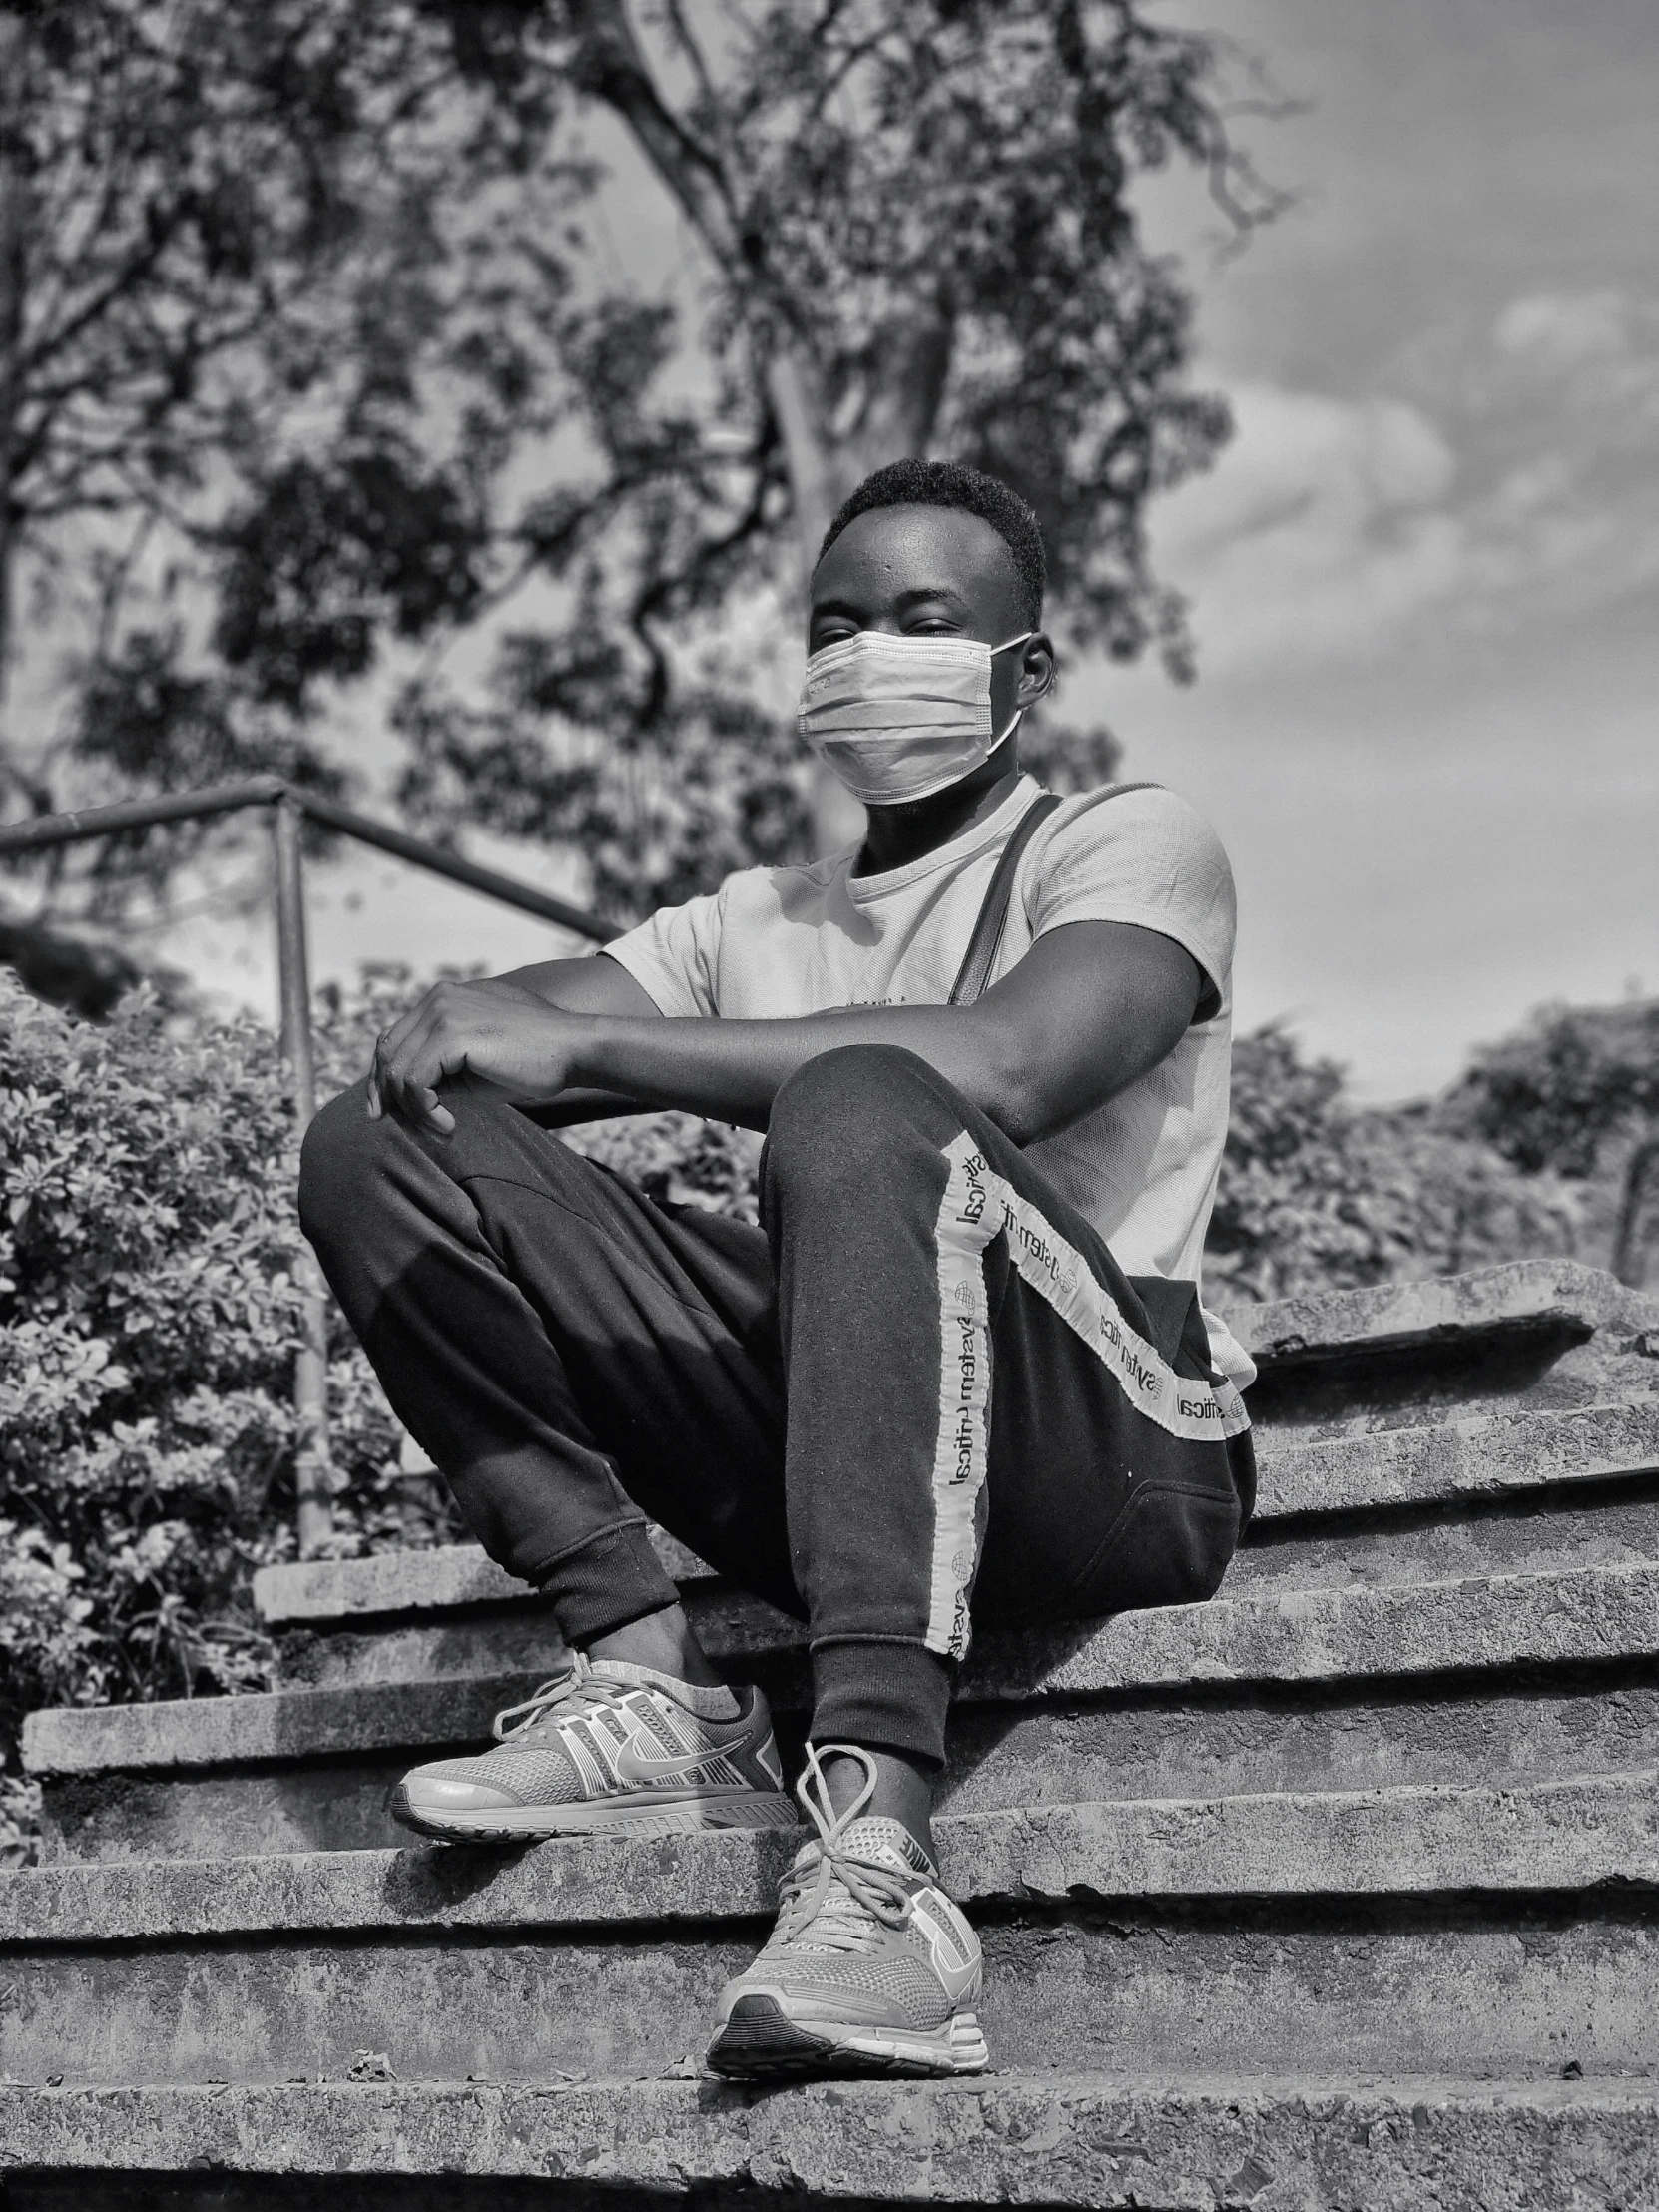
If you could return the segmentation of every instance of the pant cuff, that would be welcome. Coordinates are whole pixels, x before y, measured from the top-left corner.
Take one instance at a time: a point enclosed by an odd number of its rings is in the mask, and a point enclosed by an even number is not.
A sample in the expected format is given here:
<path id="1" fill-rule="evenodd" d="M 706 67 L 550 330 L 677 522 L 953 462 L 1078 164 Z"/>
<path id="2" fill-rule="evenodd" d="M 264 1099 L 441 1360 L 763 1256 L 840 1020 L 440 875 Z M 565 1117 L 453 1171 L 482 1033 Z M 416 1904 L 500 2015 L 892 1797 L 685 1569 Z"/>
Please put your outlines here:
<path id="1" fill-rule="evenodd" d="M 847 1638 L 813 1645 L 814 1709 L 810 1735 L 814 1743 L 842 1742 L 896 1752 L 935 1768 L 943 1766 L 945 1725 L 953 1672 L 950 1662 L 915 1642 Z"/>
<path id="2" fill-rule="evenodd" d="M 565 1642 L 576 1647 L 678 1601 L 679 1591 L 652 1546 L 644 1519 L 607 1527 L 525 1578 L 536 1582 L 551 1604 Z"/>

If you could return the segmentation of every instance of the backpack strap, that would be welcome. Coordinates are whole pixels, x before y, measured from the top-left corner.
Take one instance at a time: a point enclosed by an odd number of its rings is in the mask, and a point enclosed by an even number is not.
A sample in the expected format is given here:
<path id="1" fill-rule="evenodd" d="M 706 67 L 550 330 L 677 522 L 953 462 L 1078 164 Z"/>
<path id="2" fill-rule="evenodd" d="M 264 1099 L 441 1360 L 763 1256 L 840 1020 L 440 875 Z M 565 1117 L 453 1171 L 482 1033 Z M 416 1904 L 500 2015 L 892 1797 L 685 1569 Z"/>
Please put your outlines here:
<path id="1" fill-rule="evenodd" d="M 972 1003 L 985 990 L 1004 934 L 1017 868 L 1037 829 L 1063 802 L 1061 795 L 1045 792 L 1032 802 L 1013 830 L 999 858 L 947 1003 L 952 1005 Z M 1099 796 L 1108 799 L 1136 789 L 1158 788 L 1143 782 L 1114 785 Z"/>
<path id="2" fill-rule="evenodd" d="M 1005 929 L 1016 871 L 1021 858 L 1040 824 L 1062 804 L 1061 796 L 1045 792 L 1033 801 L 1014 829 L 998 859 L 947 1003 L 954 1005 L 973 1002 L 986 987 Z"/>

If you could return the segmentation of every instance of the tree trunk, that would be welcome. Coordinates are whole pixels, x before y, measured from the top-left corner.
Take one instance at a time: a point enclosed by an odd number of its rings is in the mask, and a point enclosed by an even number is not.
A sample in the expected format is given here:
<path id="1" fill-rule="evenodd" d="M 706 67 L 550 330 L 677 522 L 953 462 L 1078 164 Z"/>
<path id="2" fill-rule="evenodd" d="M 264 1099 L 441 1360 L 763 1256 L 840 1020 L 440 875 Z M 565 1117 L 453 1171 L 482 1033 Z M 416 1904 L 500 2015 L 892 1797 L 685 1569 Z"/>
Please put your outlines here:
<path id="1" fill-rule="evenodd" d="M 796 591 L 791 595 L 795 619 L 804 625 L 812 575 L 825 531 L 851 484 L 848 455 L 830 436 L 816 368 L 802 353 L 777 352 L 767 364 L 767 388 L 778 423 L 791 481 L 796 555 Z M 862 806 L 821 762 L 814 767 L 812 789 L 813 844 L 819 857 L 862 838 L 865 819 Z"/>
<path id="2" fill-rule="evenodd" d="M 22 403 L 21 375 L 28 180 L 23 143 L 26 20 L 17 6 L 0 7 L 0 767 L 8 754 L 4 715 L 12 641 L 12 613 L 17 521 L 11 492 L 16 421 Z"/>
<path id="3" fill-rule="evenodd" d="M 893 319 L 860 369 L 865 392 L 848 425 L 837 434 L 831 427 L 824 370 L 799 350 L 781 348 L 768 363 L 768 389 L 782 438 L 792 486 L 801 606 L 804 611 L 823 536 L 837 507 L 864 476 L 896 459 L 927 454 L 948 374 L 954 327 L 944 306 L 935 304 Z M 814 784 L 814 845 L 821 856 L 862 835 L 864 809 L 827 770 L 819 768 Z"/>
<path id="4" fill-rule="evenodd" d="M 745 303 L 756 364 L 779 427 L 792 486 L 801 608 L 825 529 L 838 504 L 864 475 L 889 460 L 927 453 L 950 366 L 955 320 L 945 297 L 921 298 L 890 318 L 862 359 L 832 363 L 813 358 L 749 245 L 734 229 L 731 196 L 723 190 L 725 150 L 701 141 L 670 108 L 635 32 L 625 0 L 571 0 L 567 18 L 574 34 L 572 81 L 615 112 Z M 820 775 L 815 808 L 817 848 L 831 851 L 862 831 L 863 810 L 831 777 Z M 863 389 L 848 424 L 836 425 L 859 386 Z"/>

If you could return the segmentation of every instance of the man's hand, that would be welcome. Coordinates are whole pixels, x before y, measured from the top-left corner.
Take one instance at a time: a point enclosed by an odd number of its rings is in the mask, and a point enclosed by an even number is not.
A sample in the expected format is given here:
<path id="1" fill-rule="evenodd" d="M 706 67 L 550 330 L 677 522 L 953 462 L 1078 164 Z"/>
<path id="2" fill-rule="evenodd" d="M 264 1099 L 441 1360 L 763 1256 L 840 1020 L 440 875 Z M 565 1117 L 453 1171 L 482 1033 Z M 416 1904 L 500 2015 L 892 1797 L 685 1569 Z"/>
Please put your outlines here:
<path id="1" fill-rule="evenodd" d="M 442 1080 L 467 1075 L 496 1084 L 518 1104 L 539 1105 L 555 1099 L 571 1083 L 572 1058 L 583 1023 L 536 993 L 506 978 L 467 982 L 445 981 L 430 988 L 414 1008 L 378 1038 L 367 1091 L 370 1117 L 389 1113 L 414 1128 L 448 1136 L 455 1121 L 435 1089 Z"/>

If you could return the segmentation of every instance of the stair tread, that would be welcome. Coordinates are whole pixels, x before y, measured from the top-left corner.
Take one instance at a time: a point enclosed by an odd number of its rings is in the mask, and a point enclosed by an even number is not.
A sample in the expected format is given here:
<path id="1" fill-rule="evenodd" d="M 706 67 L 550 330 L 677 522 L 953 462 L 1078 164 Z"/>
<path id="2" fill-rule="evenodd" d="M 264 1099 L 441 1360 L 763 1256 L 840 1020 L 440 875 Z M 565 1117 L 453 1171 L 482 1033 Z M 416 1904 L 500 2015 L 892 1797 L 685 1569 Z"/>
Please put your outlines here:
<path id="1" fill-rule="evenodd" d="M 1587 1335 L 1609 1319 L 1629 1297 L 1613 1277 L 1571 1259 L 1534 1258 L 1447 1277 L 1388 1283 L 1363 1289 L 1323 1292 L 1226 1310 L 1225 1318 L 1233 1335 L 1260 1366 L 1483 1337 L 1553 1326 Z"/>
<path id="2" fill-rule="evenodd" d="M 1585 1889 L 1605 1885 L 1659 1887 L 1659 1768 L 1517 1785 L 1428 1785 L 1340 1792 L 1271 1792 L 1222 1798 L 1059 1803 L 939 1818 L 936 1830 L 945 1885 L 963 1903 L 1190 1897 L 1381 1896 Z M 765 1915 L 774 1908 L 778 1879 L 805 1837 L 801 1832 L 718 1831 L 673 1838 L 568 1838 L 518 1850 L 456 1845 L 186 1862 L 170 1859 L 45 1867 L 0 1878 L 0 1945 L 82 1944 L 240 1935 L 698 1923 Z"/>
<path id="3" fill-rule="evenodd" d="M 961 1695 L 971 1701 L 1001 1703 L 1139 1689 L 1417 1677 L 1459 1670 L 1592 1662 L 1659 1654 L 1659 1563 L 1645 1563 L 1369 1586 L 1264 1591 L 1187 1606 L 1156 1608 L 1044 1631 L 985 1633 L 967 1662 Z M 457 1674 L 419 1682 L 270 1691 L 241 1697 L 41 1711 L 27 1717 L 23 1734 L 23 1764 L 36 1774 L 212 1766 L 459 1742 L 486 1731 L 491 1705 L 522 1693 L 522 1678 Z"/>
<path id="4" fill-rule="evenodd" d="M 681 2191 L 714 2185 L 818 2198 L 956 2203 L 1217 2204 L 1267 2199 L 1308 2208 L 1364 2203 L 1375 2212 L 1405 2212 L 1426 2202 L 1480 2204 L 1486 2212 L 1650 2201 L 1659 2175 L 1659 2084 L 1649 2079 L 1513 2080 L 1404 2075 L 1351 2084 L 1314 2075 L 1154 2077 L 1057 2072 L 951 2080 L 828 2082 L 758 2093 L 698 2079 L 576 2081 L 543 2087 L 408 2082 L 190 2086 L 0 2087 L 0 2136 L 15 2169 L 248 2174 L 517 2176 Z"/>
<path id="5" fill-rule="evenodd" d="M 1659 1469 L 1659 1396 L 1568 1408 L 1450 1417 L 1427 1424 L 1305 1441 L 1259 1454 L 1258 1520 L 1264 1524 L 1316 1514 L 1443 1503 L 1479 1504 L 1500 1497 Z"/>
<path id="6" fill-rule="evenodd" d="M 1261 1449 L 1257 1526 L 1313 1514 L 1463 1500 L 1468 1502 L 1659 1468 L 1659 1399 L 1463 1418 Z M 254 1579 L 255 1605 L 268 1626 L 364 1621 L 380 1616 L 456 1610 L 474 1605 L 539 1602 L 534 1592 L 472 1544 L 378 1554 L 355 1560 L 302 1562 L 260 1569 Z M 652 1539 L 668 1571 L 683 1583 L 714 1579 L 712 1568 L 660 1529 Z"/>

